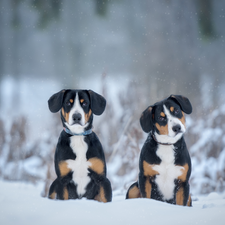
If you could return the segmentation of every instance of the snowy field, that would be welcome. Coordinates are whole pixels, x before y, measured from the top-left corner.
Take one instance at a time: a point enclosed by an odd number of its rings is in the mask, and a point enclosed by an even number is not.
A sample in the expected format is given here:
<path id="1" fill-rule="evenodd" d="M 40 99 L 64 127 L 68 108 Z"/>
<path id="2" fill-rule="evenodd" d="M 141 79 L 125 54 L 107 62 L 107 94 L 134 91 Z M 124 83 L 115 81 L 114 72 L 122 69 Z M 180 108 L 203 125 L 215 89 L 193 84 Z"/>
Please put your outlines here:
<path id="1" fill-rule="evenodd" d="M 19 225 L 52 224 L 57 225 L 68 224 L 103 224 L 109 225 L 113 224 L 133 225 L 152 224 L 156 225 L 165 224 L 177 224 L 181 225 L 185 224 L 192 225 L 196 224 L 201 225 L 207 224 L 212 225 L 225 225 L 225 194 L 223 184 L 220 189 L 218 183 L 223 181 L 224 168 L 225 148 L 223 147 L 217 158 L 210 157 L 206 154 L 210 149 L 213 142 L 221 139 L 224 147 L 225 141 L 225 128 L 220 126 L 225 116 L 225 107 L 222 105 L 221 109 L 217 109 L 214 114 L 216 125 L 212 125 L 212 118 L 197 123 L 190 132 L 193 134 L 200 133 L 199 129 L 207 130 L 189 150 L 197 155 L 192 155 L 192 161 L 193 169 L 192 173 L 191 190 L 194 195 L 200 193 L 206 183 L 213 190 L 223 192 L 223 194 L 213 193 L 203 196 L 194 196 L 193 207 L 191 208 L 172 205 L 152 200 L 145 199 L 125 200 L 125 194 L 122 189 L 114 192 L 113 202 L 105 204 L 94 201 L 86 200 L 53 201 L 46 198 L 41 197 L 44 185 L 40 183 L 37 187 L 30 184 L 0 181 L 0 225 L 6 225 L 15 224 Z M 17 173 L 22 174 L 19 168 L 24 168 L 25 171 L 29 171 L 31 175 L 39 174 L 44 181 L 46 178 L 46 164 L 40 163 L 40 154 L 45 160 L 51 152 L 52 146 L 45 141 L 46 132 L 49 132 L 48 128 L 55 121 L 49 119 L 53 117 L 49 111 L 47 105 L 47 101 L 50 96 L 61 89 L 58 84 L 50 81 L 34 81 L 28 79 L 18 84 L 9 79 L 3 82 L 0 91 L 5 94 L 2 98 L 5 107 L 2 109 L 2 115 L 11 115 L 12 90 L 18 85 L 20 86 L 20 97 L 21 107 L 14 112 L 26 115 L 28 126 L 28 136 L 22 152 L 29 150 L 28 146 L 37 140 L 42 144 L 38 146 L 38 153 L 32 157 L 19 161 L 19 166 L 13 162 L 17 170 L 10 170 L 10 162 L 6 165 L 3 151 L 0 157 L 0 172 L 11 178 Z M 114 188 L 120 187 L 126 189 L 137 175 L 137 171 L 136 167 L 130 170 L 128 175 L 120 177 L 116 176 L 119 166 L 123 163 L 122 159 L 123 155 L 118 155 L 113 162 L 108 164 L 108 174 L 113 182 Z M 100 80 L 91 83 L 80 84 L 81 88 L 93 89 L 101 94 Z M 107 80 L 111 87 L 109 95 L 107 99 L 117 95 L 119 91 L 118 85 L 113 85 L 113 80 Z M 120 110 L 115 110 L 117 115 L 113 117 L 119 120 Z M 94 122 L 99 125 L 100 117 L 95 117 Z M 10 121 L 6 127 L 6 131 L 10 134 Z M 10 138 L 6 135 L 7 139 L 5 146 L 11 143 Z M 127 82 L 121 78 L 120 83 L 124 85 Z M 118 105 L 114 105 L 114 110 L 121 107 Z M 26 96 L 27 96 L 34 101 L 27 101 Z M 209 137 L 209 131 L 212 137 L 213 141 Z M 222 177 L 218 182 L 217 176 Z M 31 93 L 29 88 L 34 89 Z M 13 154 L 16 150 L 12 148 Z M 196 121 L 188 120 L 193 123 Z M 30 107 L 26 107 L 28 103 Z M 44 88 L 47 86 L 51 88 Z"/>
<path id="2" fill-rule="evenodd" d="M 196 224 L 201 225 L 225 225 L 225 192 L 222 196 L 216 193 L 212 193 L 206 196 L 196 197 L 191 208 L 187 207 L 177 206 L 152 200 L 144 199 L 124 200 L 124 196 L 114 196 L 112 203 L 101 203 L 84 199 L 80 200 L 56 201 L 41 197 L 42 184 L 36 187 L 29 184 L 0 181 L 0 225 L 22 224 L 24 225 L 33 224 L 31 225 L 50 224 L 59 225 L 66 224 L 77 224 L 81 225 L 85 224 L 112 225 L 116 224 L 131 225 L 152 224 L 156 225 L 167 224 L 185 224 L 192 225 Z"/>

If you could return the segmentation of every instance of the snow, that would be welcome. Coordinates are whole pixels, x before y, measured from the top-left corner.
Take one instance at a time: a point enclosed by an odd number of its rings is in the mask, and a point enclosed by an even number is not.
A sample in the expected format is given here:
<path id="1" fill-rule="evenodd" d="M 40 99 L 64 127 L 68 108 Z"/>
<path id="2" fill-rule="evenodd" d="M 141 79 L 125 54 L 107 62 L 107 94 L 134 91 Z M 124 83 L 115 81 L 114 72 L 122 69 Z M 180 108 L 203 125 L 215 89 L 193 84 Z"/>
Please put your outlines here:
<path id="1" fill-rule="evenodd" d="M 40 80 L 32 78 L 26 78 L 19 80 L 14 80 L 11 76 L 6 76 L 0 85 L 0 100 L 3 106 L 1 109 L 2 120 L 6 114 L 12 119 L 4 121 L 4 125 L 2 128 L 5 134 L 5 140 L 2 141 L 2 149 L 0 149 L 0 177 L 3 179 L 20 180 L 33 182 L 46 181 L 46 184 L 55 179 L 54 160 L 54 150 L 62 127 L 59 114 L 53 114 L 48 110 L 47 101 L 51 95 L 62 89 L 60 84 L 55 81 L 48 79 L 44 79 Z M 121 194 L 125 195 L 125 192 L 132 183 L 137 180 L 138 174 L 138 163 L 140 151 L 147 136 L 142 130 L 139 124 L 139 115 L 149 102 L 142 104 L 133 104 L 140 102 L 142 98 L 135 98 L 136 93 L 143 97 L 135 88 L 137 84 L 132 84 L 126 75 L 103 76 L 95 74 L 93 79 L 81 79 L 79 83 L 79 88 L 83 89 L 91 89 L 105 96 L 107 100 L 107 108 L 103 115 L 94 117 L 94 130 L 100 139 L 106 155 L 107 171 L 107 175 L 111 182 L 113 189 L 117 195 Z M 192 115 L 186 117 L 187 132 L 185 137 L 192 161 L 192 171 L 190 183 L 191 187 L 191 193 L 194 195 L 205 194 L 215 191 L 219 193 L 225 192 L 225 163 L 225 127 L 224 123 L 225 119 L 225 102 L 220 107 L 213 109 L 208 116 L 200 116 L 199 118 Z M 26 138 L 20 142 L 10 142 L 14 137 L 11 133 L 12 124 L 17 121 L 18 128 L 22 123 L 20 121 L 22 115 L 25 120 Z M 125 102 L 122 96 L 129 96 L 131 100 Z M 19 102 L 17 108 L 13 102 L 15 99 Z M 47 177 L 48 168 L 51 176 Z"/>
<path id="2" fill-rule="evenodd" d="M 137 199 L 125 200 L 125 195 L 114 195 L 112 203 L 100 203 L 96 201 L 83 199 L 79 200 L 57 201 L 41 197 L 40 193 L 43 188 L 41 184 L 34 186 L 30 184 L 0 181 L 0 190 L 1 194 L 0 199 L 0 212 L 1 224 L 7 225 L 14 224 L 30 224 L 34 225 L 47 224 L 83 224 L 96 224 L 100 225 L 125 224 L 133 225 L 140 224 L 179 224 L 186 225 L 184 224 L 217 225 L 224 224 L 225 218 L 225 194 L 211 193 L 207 196 L 203 196 L 195 197 L 193 203 L 193 208 L 173 205 L 153 200 L 145 199 Z"/>

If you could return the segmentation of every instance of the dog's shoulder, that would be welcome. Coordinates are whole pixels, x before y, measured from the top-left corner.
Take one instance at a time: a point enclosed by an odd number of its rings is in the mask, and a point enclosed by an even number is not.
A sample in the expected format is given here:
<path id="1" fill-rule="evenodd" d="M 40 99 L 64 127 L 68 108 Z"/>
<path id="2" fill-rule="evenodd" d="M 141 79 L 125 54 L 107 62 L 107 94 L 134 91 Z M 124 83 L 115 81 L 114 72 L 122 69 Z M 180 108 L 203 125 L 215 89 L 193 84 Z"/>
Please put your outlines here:
<path id="1" fill-rule="evenodd" d="M 88 146 L 87 155 L 87 159 L 94 157 L 97 157 L 105 162 L 105 158 L 103 148 L 101 143 L 98 137 L 95 132 L 91 132 L 93 133 L 91 134 L 90 135 L 85 137 L 85 142 L 86 142 Z"/>
<path id="2" fill-rule="evenodd" d="M 161 160 L 159 158 L 156 153 L 157 151 L 158 146 L 156 142 L 153 139 L 150 133 L 146 140 L 141 150 L 139 163 L 141 163 L 142 164 L 144 160 L 150 164 L 156 163 L 160 163 Z"/>
<path id="3" fill-rule="evenodd" d="M 175 163 L 180 165 L 184 165 L 186 163 L 190 163 L 191 161 L 189 152 L 187 147 L 186 144 L 184 137 L 182 135 L 181 139 L 174 144 L 175 159 Z"/>
<path id="4" fill-rule="evenodd" d="M 62 131 L 58 139 L 58 141 L 55 152 L 55 161 L 59 161 L 67 159 L 75 159 L 76 156 L 75 155 L 70 145 L 71 144 L 71 140 L 69 135 L 68 135 L 63 131 Z"/>

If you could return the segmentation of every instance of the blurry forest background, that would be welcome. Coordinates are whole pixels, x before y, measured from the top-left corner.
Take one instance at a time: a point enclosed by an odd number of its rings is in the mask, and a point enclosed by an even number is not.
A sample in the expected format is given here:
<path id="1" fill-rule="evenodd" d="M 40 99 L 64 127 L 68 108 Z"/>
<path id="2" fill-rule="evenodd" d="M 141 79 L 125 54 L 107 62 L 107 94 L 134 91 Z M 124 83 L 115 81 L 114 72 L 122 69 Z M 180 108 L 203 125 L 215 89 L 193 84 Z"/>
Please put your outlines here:
<path id="1" fill-rule="evenodd" d="M 141 129 L 139 122 L 140 115 L 148 106 L 172 94 L 181 94 L 189 98 L 193 106 L 193 113 L 186 117 L 187 129 L 185 137 L 192 159 L 191 193 L 196 194 L 204 194 L 214 191 L 221 192 L 225 190 L 225 55 L 225 1 L 209 0 L 68 0 L 0 0 L 0 167 L 0 178 L 6 180 L 16 180 L 36 183 L 41 181 L 45 184 L 42 195 L 46 196 L 48 188 L 55 175 L 53 160 L 56 143 L 62 127 L 59 114 L 51 114 L 47 105 L 48 97 L 64 88 L 91 89 L 103 95 L 107 100 L 107 108 L 103 115 L 94 118 L 94 130 L 100 138 L 106 155 L 108 176 L 112 183 L 113 189 L 122 194 L 138 176 L 138 159 L 141 148 L 147 136 Z"/>

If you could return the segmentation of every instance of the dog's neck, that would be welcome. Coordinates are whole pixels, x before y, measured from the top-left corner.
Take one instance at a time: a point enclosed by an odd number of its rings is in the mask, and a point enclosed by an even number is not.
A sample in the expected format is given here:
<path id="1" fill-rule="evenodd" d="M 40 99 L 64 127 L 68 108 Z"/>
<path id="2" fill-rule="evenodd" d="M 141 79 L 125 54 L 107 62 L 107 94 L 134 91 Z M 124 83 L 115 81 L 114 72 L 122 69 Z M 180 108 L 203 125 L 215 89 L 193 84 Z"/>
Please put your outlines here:
<path id="1" fill-rule="evenodd" d="M 84 132 L 80 133 L 74 133 L 68 129 L 64 127 L 64 131 L 68 134 L 72 136 L 86 136 L 92 133 L 92 129 L 86 130 Z"/>
<path id="2" fill-rule="evenodd" d="M 166 143 L 158 142 L 154 134 L 153 133 L 152 131 L 151 134 L 151 135 L 155 142 L 156 142 L 161 145 L 166 145 L 167 146 L 174 145 L 174 143 Z"/>

